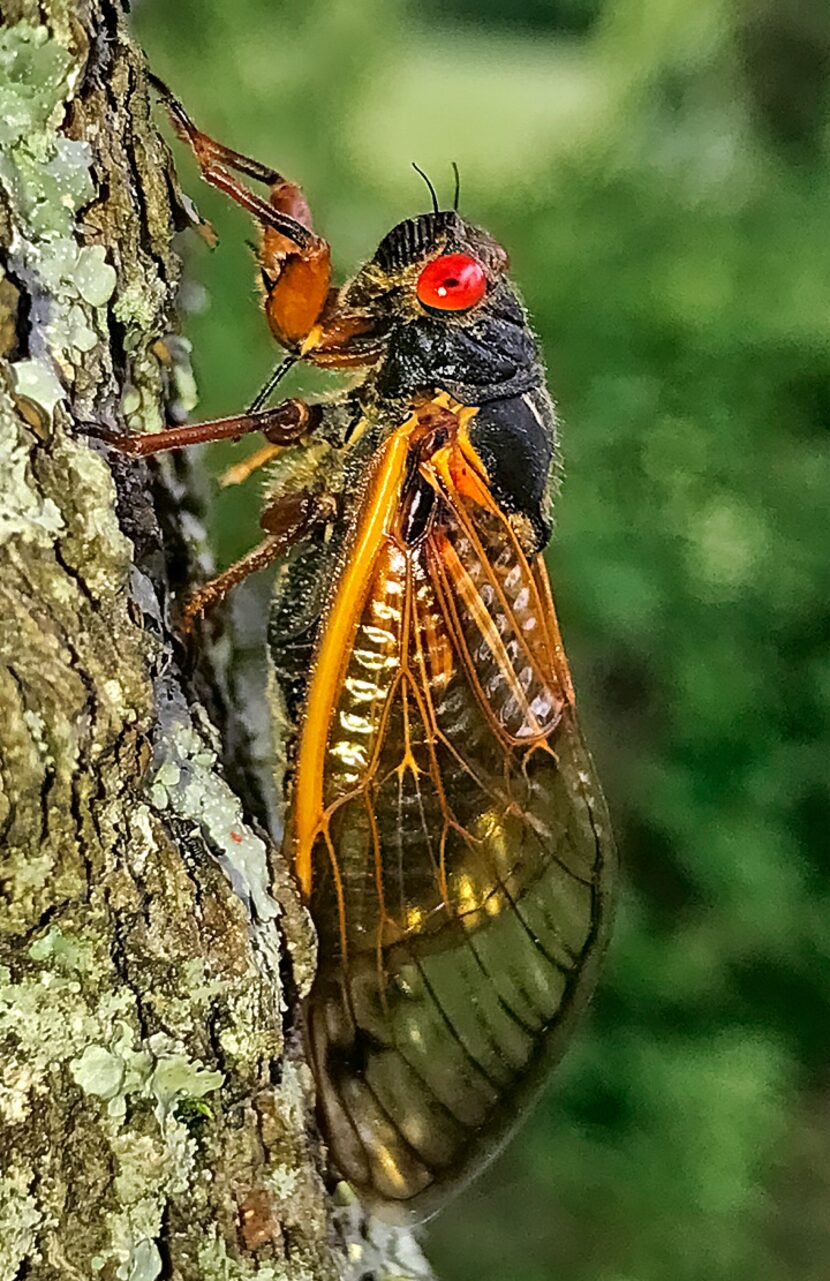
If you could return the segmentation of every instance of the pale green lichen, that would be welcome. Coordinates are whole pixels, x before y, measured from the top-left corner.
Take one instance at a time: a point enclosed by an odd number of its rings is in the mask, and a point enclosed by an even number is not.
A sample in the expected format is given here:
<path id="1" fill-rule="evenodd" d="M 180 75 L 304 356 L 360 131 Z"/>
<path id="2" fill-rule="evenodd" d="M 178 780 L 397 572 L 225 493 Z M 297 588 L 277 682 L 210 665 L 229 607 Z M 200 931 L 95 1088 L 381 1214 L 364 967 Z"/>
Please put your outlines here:
<path id="1" fill-rule="evenodd" d="M 110 1240 L 109 1249 L 101 1252 L 96 1261 L 99 1268 L 109 1261 L 116 1262 L 115 1276 L 129 1281 L 141 1277 L 151 1279 L 158 1275 L 160 1268 L 160 1254 L 156 1243 L 161 1231 L 164 1208 L 167 1196 L 178 1181 L 174 1179 L 175 1159 L 168 1146 L 154 1137 L 126 1132 L 112 1137 L 112 1151 L 116 1167 L 115 1187 L 120 1208 L 108 1217 Z"/>
<path id="2" fill-rule="evenodd" d="M 19 1268 L 27 1257 L 30 1243 L 34 1232 L 43 1225 L 43 1215 L 31 1190 L 35 1181 L 33 1169 L 13 1161 L 0 1176 L 0 1277 L 17 1277 Z"/>
<path id="3" fill-rule="evenodd" d="M 156 1101 L 156 1118 L 162 1126 L 172 1116 L 178 1103 L 184 1100 L 200 1099 L 223 1084 L 224 1077 L 222 1072 L 207 1070 L 186 1058 L 182 1053 L 157 1053 L 155 1066 L 148 1083 L 150 1092 Z M 151 1037 L 149 1043 L 152 1047 L 159 1037 Z"/>
<path id="4" fill-rule="evenodd" d="M 116 1275 L 135 1276 L 135 1257 L 147 1260 L 149 1247 L 160 1230 L 166 1199 L 187 1189 L 195 1168 L 196 1146 L 186 1122 L 178 1116 L 179 1107 L 203 1100 L 223 1085 L 223 1073 L 208 1070 L 185 1054 L 182 1047 L 161 1033 L 140 1043 L 128 1019 L 134 1012 L 134 994 L 129 991 L 103 993 L 94 1004 L 84 996 L 106 972 L 90 940 L 53 929 L 30 945 L 29 957 L 53 967 L 19 983 L 11 983 L 8 969 L 0 973 L 0 1039 L 7 1046 L 0 1085 L 0 1107 L 6 1119 L 17 1123 L 27 1118 L 34 1098 L 48 1091 L 53 1068 L 65 1062 L 74 1081 L 87 1096 L 99 1099 L 104 1110 L 103 1121 L 117 1170 L 116 1191 L 121 1205 L 109 1225 L 111 1246 L 109 1256 L 124 1270 Z M 146 1103 L 155 1126 L 154 1135 L 139 1135 L 123 1129 L 128 1101 L 134 1106 Z"/>
<path id="5" fill-rule="evenodd" d="M 27 952 L 31 959 L 38 962 L 52 961 L 60 970 L 75 971 L 80 974 L 93 976 L 100 971 L 96 961 L 94 943 L 89 939 L 61 931 L 58 927 L 53 927 L 31 944 Z"/>
<path id="6" fill-rule="evenodd" d="M 45 852 L 38 855 L 28 855 L 24 858 L 8 859 L 4 872 L 7 878 L 7 893 L 12 890 L 16 898 L 24 901 L 31 894 L 43 888 L 54 869 L 54 858 L 51 853 Z"/>
<path id="7" fill-rule="evenodd" d="M 299 1258 L 292 1256 L 291 1263 L 257 1262 L 251 1259 L 245 1260 L 234 1259 L 228 1254 L 225 1242 L 216 1234 L 212 1234 L 200 1247 L 198 1258 L 200 1270 L 200 1281 L 319 1281 L 320 1273 L 311 1262 L 307 1267 Z"/>
<path id="8" fill-rule="evenodd" d="M 23 710 L 22 717 L 24 722 L 44 764 L 54 766 L 54 759 L 46 735 L 46 726 L 43 716 L 38 712 L 29 708 Z"/>
<path id="9" fill-rule="evenodd" d="M 47 28 L 22 21 L 0 30 L 0 183 L 7 193 L 13 223 L 9 262 L 15 276 L 26 281 L 31 295 L 31 355 L 11 366 L 16 390 L 51 414 L 64 395 L 61 377 L 67 380 L 106 330 L 102 311 L 116 288 L 116 274 L 101 245 L 83 246 L 76 241 L 75 214 L 95 196 L 91 173 L 92 151 L 86 142 L 68 138 L 58 131 L 65 109 L 65 98 L 73 65 L 69 52 L 49 35 Z"/>
<path id="10" fill-rule="evenodd" d="M 149 1006 L 156 1010 L 167 1025 L 173 1027 L 185 1026 L 194 1019 L 205 1018 L 214 1002 L 218 1000 L 237 1006 L 240 999 L 231 980 L 210 974 L 205 962 L 200 958 L 192 958 L 183 965 L 181 990 L 172 992 L 159 989 L 148 994 L 146 999 Z M 236 1046 L 232 1028 L 227 1027 L 219 1034 L 224 1053 L 236 1053 Z"/>
<path id="11" fill-rule="evenodd" d="M 69 482 L 77 491 L 89 494 L 91 501 L 75 507 L 71 528 L 61 542 L 63 557 L 72 564 L 83 565 L 84 579 L 88 590 L 102 598 L 122 588 L 121 568 L 132 560 L 133 547 L 121 530 L 115 511 L 115 489 L 111 472 L 104 459 L 84 445 L 67 439 L 62 443 L 62 457 Z M 133 697 L 126 693 L 121 681 L 113 677 L 100 683 L 100 694 L 124 725 L 134 721 L 136 714 Z"/>
<path id="12" fill-rule="evenodd" d="M 136 336 L 141 332 L 151 331 L 160 308 L 165 302 L 166 290 L 161 281 L 155 280 L 149 284 L 146 282 L 129 284 L 121 291 L 113 306 L 113 313 L 120 322 L 134 332 Z"/>
<path id="13" fill-rule="evenodd" d="M 112 1262 L 116 1264 L 114 1275 L 120 1281 L 153 1281 L 160 1275 L 162 1263 L 156 1240 L 160 1234 L 163 1207 L 156 1195 L 138 1198 L 120 1212 L 110 1217 L 109 1223 L 111 1240 L 109 1249 L 94 1256 L 91 1261 L 92 1272 L 99 1272 Z"/>
<path id="14" fill-rule="evenodd" d="M 8 1047 L 4 1053 L 0 1109 L 8 1119 L 22 1119 L 29 1115 L 33 1100 L 47 1092 L 53 1065 L 69 1061 L 104 1031 L 113 1036 L 117 1024 L 134 1006 L 134 997 L 127 991 L 106 993 L 92 1005 L 84 995 L 84 990 L 94 990 L 96 980 L 105 973 L 95 959 L 93 947 L 78 939 L 63 946 L 38 940 L 34 946 L 42 949 L 42 960 L 52 959 L 55 966 L 13 984 L 8 968 L 0 967 L 0 1042 Z M 86 981 L 82 984 L 79 977 L 82 972 Z"/>
<path id="15" fill-rule="evenodd" d="M 164 1034 L 159 1033 L 138 1044 L 133 1029 L 122 1020 L 107 1044 L 91 1043 L 68 1065 L 73 1079 L 83 1092 L 105 1103 L 110 1144 L 116 1168 L 115 1188 L 120 1208 L 109 1217 L 110 1250 L 97 1256 L 96 1265 L 99 1270 L 109 1261 L 116 1262 L 115 1276 L 130 1281 L 157 1277 L 161 1265 L 156 1239 L 160 1233 L 165 1205 L 169 1197 L 187 1191 L 195 1168 L 196 1144 L 179 1110 L 198 1103 L 224 1084 L 223 1073 L 209 1070 L 190 1058 Z M 150 1102 L 157 1127 L 157 1134 L 136 1133 L 122 1127 L 129 1103 Z"/>
<path id="16" fill-rule="evenodd" d="M 47 27 L 20 23 L 0 30 L 0 145 L 8 146 L 46 126 L 58 103 L 71 63 L 67 50 L 49 38 Z"/>
<path id="17" fill-rule="evenodd" d="M 126 1072 L 126 1066 L 123 1059 L 104 1047 L 97 1045 L 85 1046 L 82 1056 L 70 1063 L 71 1076 L 85 1093 L 92 1094 L 106 1100 L 123 1099 L 123 1089 Z"/>
<path id="18" fill-rule="evenodd" d="M 72 66 L 71 54 L 42 28 L 23 21 L 0 30 L 0 184 L 5 190 L 13 222 L 8 264 L 16 277 L 26 281 L 30 296 L 30 354 L 10 366 L 13 392 L 23 401 L 39 407 L 48 420 L 65 397 L 62 378 L 68 378 L 105 330 L 102 309 L 112 294 L 117 279 L 100 246 L 80 246 L 75 239 L 75 214 L 95 194 L 91 176 L 92 153 L 88 143 L 64 137 L 58 130 L 65 111 L 64 99 Z M 45 547 L 65 532 L 65 523 L 55 503 L 29 482 L 29 457 L 35 441 L 18 416 L 9 395 L 0 394 L 0 484 L 6 497 L 0 515 L 0 543 L 15 539 Z M 104 466 L 99 458 L 90 465 Z"/>
<path id="19" fill-rule="evenodd" d="M 82 975 L 94 975 L 101 970 L 96 961 L 94 944 L 78 935 L 66 933 L 54 926 L 29 946 L 28 953 L 32 961 L 52 961 L 62 970 L 73 970 Z"/>
<path id="20" fill-rule="evenodd" d="M 213 751 L 206 750 L 204 741 L 190 724 L 182 723 L 173 728 L 161 745 L 162 758 L 150 783 L 151 796 L 156 807 L 173 810 L 179 817 L 194 819 L 212 847 L 227 865 L 238 894 L 251 902 L 260 921 L 274 920 L 279 914 L 279 907 L 271 895 L 265 845 L 245 824 L 240 802 L 228 786 L 218 781 L 216 774 L 217 757 Z"/>
<path id="21" fill-rule="evenodd" d="M 296 1194 L 300 1176 L 296 1169 L 285 1164 L 277 1163 L 269 1168 L 263 1177 L 263 1185 L 270 1193 L 277 1204 L 285 1203 Z"/>
<path id="22" fill-rule="evenodd" d="M 114 292 L 117 280 L 115 270 L 105 259 L 105 249 L 98 245 L 80 248 L 73 273 L 74 284 L 82 299 L 94 307 L 103 307 Z"/>
<path id="23" fill-rule="evenodd" d="M 154 1113 L 162 1131 L 173 1116 L 177 1103 L 185 1099 L 199 1099 L 222 1085 L 224 1078 L 222 1072 L 206 1070 L 175 1048 L 164 1034 L 156 1034 L 136 1049 L 134 1030 L 124 1021 L 117 1023 L 112 1040 L 106 1045 L 91 1043 L 85 1046 L 81 1055 L 69 1062 L 71 1076 L 83 1091 L 108 1101 L 108 1114 L 114 1118 L 124 1117 L 130 1096 L 154 1100 Z"/>
<path id="24" fill-rule="evenodd" d="M 10 366 L 15 391 L 19 396 L 23 396 L 41 406 L 50 415 L 64 395 L 64 390 L 53 369 L 35 360 L 21 360 Z"/>
<path id="25" fill-rule="evenodd" d="M 161 1257 L 155 1242 L 146 1238 L 137 1242 L 131 1247 L 127 1258 L 123 1260 L 116 1270 L 116 1277 L 121 1281 L 154 1281 L 161 1274 L 162 1264 Z"/>

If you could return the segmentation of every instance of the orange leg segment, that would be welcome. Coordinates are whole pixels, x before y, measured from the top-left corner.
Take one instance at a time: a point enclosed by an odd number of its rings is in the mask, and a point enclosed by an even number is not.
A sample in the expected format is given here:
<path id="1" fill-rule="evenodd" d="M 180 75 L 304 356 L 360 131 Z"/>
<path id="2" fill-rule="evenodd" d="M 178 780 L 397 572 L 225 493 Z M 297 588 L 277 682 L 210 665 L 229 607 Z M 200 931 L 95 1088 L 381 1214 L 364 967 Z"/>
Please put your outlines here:
<path id="1" fill-rule="evenodd" d="M 328 300 L 331 287 L 331 257 L 329 244 L 314 233 L 309 208 L 301 188 L 285 178 L 276 170 L 219 143 L 196 127 L 179 101 L 159 79 L 151 77 L 152 83 L 166 104 L 173 127 L 180 139 L 190 146 L 205 181 L 224 192 L 251 214 L 262 226 L 259 260 L 266 292 L 266 312 L 271 329 L 278 341 L 290 348 L 299 346 L 320 318 Z M 240 173 L 270 187 L 268 200 L 258 196 L 233 174 Z"/>
<path id="2" fill-rule="evenodd" d="M 149 79 L 167 107 L 172 126 L 178 137 L 190 147 L 206 181 L 222 190 L 246 209 L 265 226 L 269 226 L 281 233 L 298 247 L 304 247 L 315 239 L 309 209 L 300 188 L 286 179 L 274 169 L 218 142 L 197 128 L 182 104 L 158 76 L 150 75 Z M 235 171 L 269 186 L 272 190 L 270 202 L 257 196 L 231 175 Z"/>

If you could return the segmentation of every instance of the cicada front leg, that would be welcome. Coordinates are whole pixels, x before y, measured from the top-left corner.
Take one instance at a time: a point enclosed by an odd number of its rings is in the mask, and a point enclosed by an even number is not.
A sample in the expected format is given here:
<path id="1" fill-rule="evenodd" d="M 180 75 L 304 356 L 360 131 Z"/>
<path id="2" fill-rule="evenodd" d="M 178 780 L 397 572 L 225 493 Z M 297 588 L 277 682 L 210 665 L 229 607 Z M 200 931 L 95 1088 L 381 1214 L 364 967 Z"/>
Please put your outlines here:
<path id="1" fill-rule="evenodd" d="M 276 341 L 299 356 L 334 367 L 349 367 L 372 364 L 378 353 L 370 343 L 353 344 L 355 339 L 371 338 L 374 326 L 367 317 L 341 306 L 339 290 L 332 288 L 330 244 L 314 231 L 311 212 L 302 188 L 269 166 L 220 143 L 196 127 L 181 103 L 161 81 L 151 76 L 151 82 L 162 97 L 178 137 L 190 147 L 199 166 L 202 178 L 249 212 L 262 228 L 258 257 L 265 297 L 265 314 Z M 251 178 L 269 187 L 267 200 L 253 192 L 236 174 Z"/>
<path id="2" fill-rule="evenodd" d="M 222 191 L 250 213 L 263 229 L 258 254 L 266 296 L 265 310 L 272 332 L 284 346 L 296 349 L 316 324 L 328 300 L 331 283 L 331 253 L 329 244 L 314 232 L 309 207 L 301 188 L 281 175 L 278 171 L 218 142 L 196 127 L 181 103 L 161 81 L 152 76 L 152 82 L 164 100 L 173 126 L 179 138 L 190 146 L 205 181 Z M 269 187 L 267 200 L 250 190 L 237 174 L 249 177 Z"/>
<path id="3" fill-rule="evenodd" d="M 249 458 L 226 473 L 222 483 L 237 483 L 272 459 L 285 447 L 300 444 L 319 426 L 324 408 L 292 397 L 267 410 L 261 409 L 283 371 L 299 358 L 337 367 L 373 364 L 380 352 L 373 320 L 342 305 L 340 291 L 331 287 L 331 252 L 328 243 L 314 232 L 309 206 L 300 187 L 269 166 L 221 144 L 196 127 L 181 103 L 160 80 L 150 77 L 166 106 L 175 132 L 191 149 L 205 181 L 222 191 L 252 215 L 261 228 L 258 256 L 265 296 L 265 311 L 273 336 L 291 353 L 246 413 L 206 422 L 182 425 L 144 436 L 124 436 L 91 427 L 91 432 L 129 456 L 146 457 L 167 450 L 261 433 L 265 443 Z M 267 536 L 243 558 L 204 585 L 187 600 L 179 618 L 182 632 L 190 632 L 196 619 L 247 576 L 271 562 L 333 515 L 333 499 L 311 491 L 290 494 L 271 502 L 261 520 Z M 268 190 L 267 199 L 251 190 L 242 178 L 264 183 Z"/>

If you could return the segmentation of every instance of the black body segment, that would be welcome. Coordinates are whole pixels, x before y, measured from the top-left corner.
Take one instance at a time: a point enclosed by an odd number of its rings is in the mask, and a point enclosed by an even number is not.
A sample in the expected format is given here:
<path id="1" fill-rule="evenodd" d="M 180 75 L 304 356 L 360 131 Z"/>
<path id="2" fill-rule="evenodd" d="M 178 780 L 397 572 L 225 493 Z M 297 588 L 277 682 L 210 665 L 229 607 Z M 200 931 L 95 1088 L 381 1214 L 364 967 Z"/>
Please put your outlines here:
<path id="1" fill-rule="evenodd" d="M 470 439 L 486 468 L 494 495 L 507 512 L 524 516 L 529 520 L 536 538 L 536 550 L 540 550 L 547 544 L 550 534 L 550 492 L 556 445 L 555 423 L 552 406 L 546 393 L 535 389 L 520 395 L 486 402 L 475 416 L 470 428 Z"/>
<path id="2" fill-rule="evenodd" d="M 390 399 L 437 390 L 446 390 L 464 404 L 482 404 L 489 400 L 519 394 L 539 386 L 541 376 L 535 343 L 517 307 L 504 308 L 504 313 L 486 316 L 467 326 L 458 325 L 450 328 L 445 320 L 426 315 L 403 325 L 389 336 L 386 355 L 376 377 L 375 386 L 379 394 Z"/>

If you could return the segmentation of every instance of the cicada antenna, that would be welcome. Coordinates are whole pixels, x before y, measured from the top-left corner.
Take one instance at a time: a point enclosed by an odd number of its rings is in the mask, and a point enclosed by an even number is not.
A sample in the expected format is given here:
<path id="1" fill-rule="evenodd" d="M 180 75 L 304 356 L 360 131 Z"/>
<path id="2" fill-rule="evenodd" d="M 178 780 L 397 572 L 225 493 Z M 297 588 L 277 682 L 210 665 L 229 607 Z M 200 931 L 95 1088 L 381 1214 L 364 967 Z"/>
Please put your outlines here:
<path id="1" fill-rule="evenodd" d="M 433 205 L 433 210 L 435 214 L 439 214 L 439 203 L 436 191 L 428 175 L 414 162 L 412 162 L 412 167 L 422 178 L 425 182 L 430 192 Z"/>
<path id="2" fill-rule="evenodd" d="M 454 176 L 454 186 L 453 211 L 457 213 L 459 209 L 460 195 L 460 173 L 458 164 L 453 160 L 451 164 Z"/>

